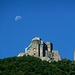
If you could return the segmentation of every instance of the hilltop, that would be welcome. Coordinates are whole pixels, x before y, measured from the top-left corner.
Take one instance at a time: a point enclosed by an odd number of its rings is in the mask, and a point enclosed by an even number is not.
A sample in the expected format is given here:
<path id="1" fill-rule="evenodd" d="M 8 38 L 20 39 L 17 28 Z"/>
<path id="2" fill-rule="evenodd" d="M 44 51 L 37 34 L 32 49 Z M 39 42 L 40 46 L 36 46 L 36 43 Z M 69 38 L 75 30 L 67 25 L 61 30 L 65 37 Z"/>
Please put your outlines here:
<path id="1" fill-rule="evenodd" d="M 31 56 L 25 56 L 21 57 L 12 57 L 8 58 L 0 59 L 0 75 L 75 75 L 75 62 L 70 60 L 64 59 L 60 60 L 62 61 L 55 62 L 55 61 L 50 63 L 47 61 L 42 61 L 41 59 Z"/>

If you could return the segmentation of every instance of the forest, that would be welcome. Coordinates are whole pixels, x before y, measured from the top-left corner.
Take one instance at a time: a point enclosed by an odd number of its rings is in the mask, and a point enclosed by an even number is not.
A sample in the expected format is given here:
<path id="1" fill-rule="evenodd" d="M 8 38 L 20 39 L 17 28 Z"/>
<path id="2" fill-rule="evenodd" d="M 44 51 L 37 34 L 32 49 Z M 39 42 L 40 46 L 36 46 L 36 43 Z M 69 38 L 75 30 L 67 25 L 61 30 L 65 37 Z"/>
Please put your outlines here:
<path id="1" fill-rule="evenodd" d="M 25 56 L 21 57 L 12 57 L 1 59 L 0 60 L 0 75 L 75 75 L 75 62 L 67 59 L 62 59 L 61 61 L 55 62 L 56 61 L 49 63 L 51 62 L 46 61 L 42 61 L 41 59 L 31 56 Z"/>

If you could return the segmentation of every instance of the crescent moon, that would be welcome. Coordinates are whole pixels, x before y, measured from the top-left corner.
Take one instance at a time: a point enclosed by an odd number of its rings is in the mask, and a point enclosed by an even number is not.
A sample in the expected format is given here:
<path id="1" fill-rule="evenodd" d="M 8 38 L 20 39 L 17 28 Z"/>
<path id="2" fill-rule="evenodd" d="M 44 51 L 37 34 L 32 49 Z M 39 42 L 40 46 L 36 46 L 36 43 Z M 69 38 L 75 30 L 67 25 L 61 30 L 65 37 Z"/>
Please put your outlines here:
<path id="1" fill-rule="evenodd" d="M 15 21 L 21 20 L 22 18 L 22 16 L 16 16 L 15 19 Z"/>

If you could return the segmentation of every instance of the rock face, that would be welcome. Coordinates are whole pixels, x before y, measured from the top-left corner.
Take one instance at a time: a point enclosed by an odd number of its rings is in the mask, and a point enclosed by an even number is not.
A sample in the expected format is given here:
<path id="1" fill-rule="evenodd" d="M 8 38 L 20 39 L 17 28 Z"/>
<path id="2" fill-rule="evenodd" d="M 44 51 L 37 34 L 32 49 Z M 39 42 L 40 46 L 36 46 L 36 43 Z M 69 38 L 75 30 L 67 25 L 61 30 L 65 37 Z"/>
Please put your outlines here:
<path id="1" fill-rule="evenodd" d="M 60 60 L 60 56 L 57 50 L 53 50 L 53 44 L 50 42 L 46 42 L 46 43 L 42 40 L 40 39 L 42 38 L 36 37 L 34 38 L 33 38 L 30 45 L 26 48 L 25 49 L 25 54 L 23 54 L 23 56 L 26 55 L 34 56 L 39 58 L 43 60 L 50 61 L 56 61 Z M 20 55 L 21 54 L 17 55 L 20 56 Z M 22 57 L 22 54 L 21 55 Z"/>

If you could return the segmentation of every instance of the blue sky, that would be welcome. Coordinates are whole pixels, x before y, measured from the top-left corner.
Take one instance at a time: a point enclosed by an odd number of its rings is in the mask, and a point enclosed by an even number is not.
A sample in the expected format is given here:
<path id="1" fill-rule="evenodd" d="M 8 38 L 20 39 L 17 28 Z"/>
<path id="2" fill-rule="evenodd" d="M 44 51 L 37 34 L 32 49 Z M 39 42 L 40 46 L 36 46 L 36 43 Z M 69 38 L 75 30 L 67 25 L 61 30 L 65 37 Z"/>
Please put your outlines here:
<path id="1" fill-rule="evenodd" d="M 0 58 L 4 58 L 8 57 L 17 56 L 19 52 L 24 52 L 24 48 L 28 46 L 30 43 L 32 38 L 34 38 L 36 36 L 40 37 L 44 42 L 48 41 L 53 43 L 53 48 L 54 50 L 58 50 L 61 56 L 62 57 L 73 60 L 73 54 L 75 47 L 75 1 L 73 0 L 41 0 L 0 0 Z M 21 16 L 22 18 L 19 20 L 15 21 L 15 17 L 17 16 Z"/>

